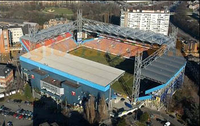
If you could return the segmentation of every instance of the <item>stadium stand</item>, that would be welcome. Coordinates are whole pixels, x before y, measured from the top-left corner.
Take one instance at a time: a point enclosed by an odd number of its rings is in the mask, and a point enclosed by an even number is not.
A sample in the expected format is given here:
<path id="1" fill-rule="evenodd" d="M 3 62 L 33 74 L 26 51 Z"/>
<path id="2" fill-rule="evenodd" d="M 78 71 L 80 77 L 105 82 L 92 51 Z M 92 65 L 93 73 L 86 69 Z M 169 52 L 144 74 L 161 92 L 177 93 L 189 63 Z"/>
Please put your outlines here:
<path id="1" fill-rule="evenodd" d="M 28 41 L 29 40 L 21 39 L 22 44 L 26 47 L 26 49 L 30 51 L 31 50 L 38 48 L 44 45 L 47 46 L 49 46 L 53 44 L 54 43 L 56 43 L 68 38 L 72 37 L 72 35 L 68 32 L 66 33 L 64 33 L 52 38 L 45 39 L 44 41 L 38 42 L 37 43 Z"/>
<path id="2" fill-rule="evenodd" d="M 114 55 L 121 55 L 127 58 L 134 56 L 135 56 L 137 51 L 139 50 L 140 51 L 144 51 L 148 49 L 142 47 L 131 45 L 133 44 L 124 43 L 116 41 L 109 39 L 107 39 L 103 38 L 105 39 L 92 40 L 94 41 L 87 42 L 82 45 L 85 46 L 89 48 L 94 48 L 92 49 L 100 50 L 104 52 L 108 52 Z"/>
<path id="3" fill-rule="evenodd" d="M 67 38 L 69 39 L 63 40 L 63 41 L 52 44 L 50 47 L 51 48 L 64 52 L 68 52 L 76 48 L 77 46 L 77 45 L 72 38 Z"/>

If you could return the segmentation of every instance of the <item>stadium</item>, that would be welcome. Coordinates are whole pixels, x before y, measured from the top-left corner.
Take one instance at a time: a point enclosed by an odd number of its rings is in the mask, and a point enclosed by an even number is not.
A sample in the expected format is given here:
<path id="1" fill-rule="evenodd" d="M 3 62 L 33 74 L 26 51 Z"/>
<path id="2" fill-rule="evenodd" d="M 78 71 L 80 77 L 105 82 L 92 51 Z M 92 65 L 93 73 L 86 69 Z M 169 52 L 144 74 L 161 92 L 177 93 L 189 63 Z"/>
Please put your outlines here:
<path id="1" fill-rule="evenodd" d="M 172 96 L 176 89 L 180 87 L 183 82 L 186 63 L 185 59 L 175 47 L 176 38 L 173 35 L 167 36 L 149 31 L 145 31 L 123 27 L 82 18 L 81 14 L 78 14 L 78 19 L 67 24 L 61 24 L 36 32 L 21 37 L 20 41 L 27 53 L 20 56 L 21 69 L 22 77 L 26 79 L 31 85 L 33 88 L 38 89 L 44 94 L 50 96 L 56 100 L 60 101 L 65 100 L 70 104 L 80 104 L 91 95 L 95 96 L 97 98 L 104 96 L 107 102 L 110 103 L 111 99 L 115 98 L 117 93 L 127 97 L 136 102 L 152 103 L 152 101 L 157 101 L 153 103 L 161 105 L 165 104 L 168 96 Z"/>

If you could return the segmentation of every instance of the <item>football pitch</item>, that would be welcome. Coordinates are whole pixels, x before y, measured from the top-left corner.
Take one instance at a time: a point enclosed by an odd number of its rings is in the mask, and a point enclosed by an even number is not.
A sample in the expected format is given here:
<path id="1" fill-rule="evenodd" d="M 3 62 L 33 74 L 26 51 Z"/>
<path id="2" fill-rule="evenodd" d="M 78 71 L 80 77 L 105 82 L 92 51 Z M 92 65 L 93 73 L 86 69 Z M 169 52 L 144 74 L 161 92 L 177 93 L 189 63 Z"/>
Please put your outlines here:
<path id="1" fill-rule="evenodd" d="M 124 70 L 126 71 L 124 76 L 121 77 L 121 80 L 123 80 L 123 82 L 117 81 L 113 84 L 112 83 L 111 88 L 115 90 L 117 92 L 122 94 L 127 95 L 127 87 L 129 90 L 129 94 L 132 89 L 133 79 L 133 65 L 134 61 L 129 59 L 127 59 L 110 54 L 105 54 L 107 53 L 96 50 L 85 47 L 80 47 L 70 52 L 69 53 L 83 58 L 91 60 L 97 62 L 114 67 L 120 69 Z M 126 88 L 123 87 L 126 86 Z"/>

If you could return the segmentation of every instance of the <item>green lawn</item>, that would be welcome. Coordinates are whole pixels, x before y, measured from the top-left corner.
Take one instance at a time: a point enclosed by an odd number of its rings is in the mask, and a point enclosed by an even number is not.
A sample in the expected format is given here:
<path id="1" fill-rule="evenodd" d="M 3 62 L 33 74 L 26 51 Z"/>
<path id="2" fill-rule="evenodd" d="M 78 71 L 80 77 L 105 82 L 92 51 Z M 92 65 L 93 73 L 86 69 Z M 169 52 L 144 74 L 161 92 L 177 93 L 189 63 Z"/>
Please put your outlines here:
<path id="1" fill-rule="evenodd" d="M 25 86 L 25 88 L 24 93 L 18 93 L 8 96 L 9 99 L 20 99 L 24 101 L 26 100 L 27 101 L 32 101 L 35 99 L 32 97 L 31 88 L 27 83 Z"/>
<path id="2" fill-rule="evenodd" d="M 133 75 L 131 74 L 129 74 L 133 72 L 133 62 L 132 60 L 128 60 L 124 58 L 120 58 L 114 55 L 110 54 L 109 54 L 108 58 L 109 57 L 111 61 L 110 63 L 105 56 L 105 54 L 106 53 L 102 52 L 92 49 L 90 49 L 85 47 L 81 47 L 77 49 L 70 52 L 68 53 L 87 59 L 97 62 L 107 65 L 113 66 L 115 67 L 126 71 L 125 75 L 122 77 L 125 81 L 125 85 L 129 88 L 131 89 L 132 87 L 133 79 Z M 111 87 L 116 91 L 123 94 L 126 94 L 126 92 L 122 85 L 119 81 L 116 81 Z"/>
<path id="3" fill-rule="evenodd" d="M 51 14 L 62 15 L 62 14 L 65 15 L 72 15 L 73 14 L 72 10 L 65 8 L 49 7 L 46 7 L 43 11 L 47 13 L 53 13 Z M 48 10 L 52 10 L 52 12 L 51 12 Z"/>

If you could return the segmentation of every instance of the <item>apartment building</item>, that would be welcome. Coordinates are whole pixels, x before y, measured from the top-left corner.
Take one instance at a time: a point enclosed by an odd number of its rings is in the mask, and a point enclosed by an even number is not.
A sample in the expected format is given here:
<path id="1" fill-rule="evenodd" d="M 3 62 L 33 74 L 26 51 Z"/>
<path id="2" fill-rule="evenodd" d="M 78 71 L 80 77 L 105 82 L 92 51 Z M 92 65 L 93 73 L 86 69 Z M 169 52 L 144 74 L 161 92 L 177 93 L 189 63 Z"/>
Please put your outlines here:
<path id="1" fill-rule="evenodd" d="M 13 81 L 14 80 L 13 75 L 13 70 L 5 65 L 0 64 L 0 89 L 1 89 L 5 90 Z"/>
<path id="2" fill-rule="evenodd" d="M 18 26 L 11 26 L 7 29 L 11 32 L 11 40 L 13 44 L 19 43 L 19 39 L 22 35 L 23 37 L 23 34 L 22 27 Z"/>
<path id="3" fill-rule="evenodd" d="M 121 10 L 120 26 L 134 28 L 132 29 L 136 29 L 148 31 L 148 30 L 152 31 L 156 33 L 160 33 L 166 35 L 168 35 L 169 23 L 170 15 L 169 11 L 159 10 L 134 10 L 130 11 L 129 9 L 126 11 Z"/>
<path id="4" fill-rule="evenodd" d="M 4 30 L 0 28 L 0 54 L 3 53 L 9 53 L 10 51 L 10 40 L 9 37 L 10 39 L 10 34 L 9 30 L 4 29 L 6 30 Z"/>

